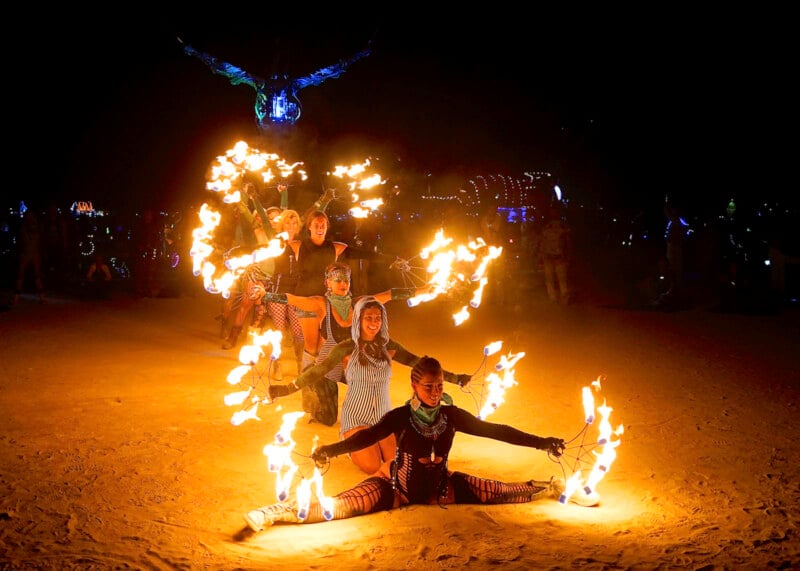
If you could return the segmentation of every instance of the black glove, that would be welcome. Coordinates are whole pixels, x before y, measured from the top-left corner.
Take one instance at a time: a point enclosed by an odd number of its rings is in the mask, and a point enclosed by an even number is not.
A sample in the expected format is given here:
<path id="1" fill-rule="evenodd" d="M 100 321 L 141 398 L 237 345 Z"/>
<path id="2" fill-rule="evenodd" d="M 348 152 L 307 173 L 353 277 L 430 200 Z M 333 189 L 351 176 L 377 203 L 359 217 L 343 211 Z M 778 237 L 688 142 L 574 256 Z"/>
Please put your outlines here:
<path id="1" fill-rule="evenodd" d="M 292 383 L 288 384 L 276 385 L 270 385 L 268 389 L 270 399 L 273 400 L 279 397 L 287 396 L 297 391 L 298 387 Z"/>
<path id="2" fill-rule="evenodd" d="M 390 292 L 391 294 L 391 300 L 406 300 L 412 297 L 416 294 L 416 288 L 391 288 Z"/>
<path id="3" fill-rule="evenodd" d="M 548 452 L 548 454 L 559 457 L 564 453 L 566 446 L 564 440 L 560 438 L 550 437 L 543 438 L 538 448 Z"/>
<path id="4" fill-rule="evenodd" d="M 283 304 L 288 304 L 288 299 L 286 293 L 278 293 L 266 292 L 263 298 L 264 301 L 267 302 Z"/>
<path id="5" fill-rule="evenodd" d="M 457 380 L 456 384 L 462 388 L 466 387 L 471 380 L 471 375 L 467 374 L 458 374 L 457 376 Z"/>
<path id="6" fill-rule="evenodd" d="M 312 452 L 311 457 L 314 461 L 317 466 L 321 467 L 328 463 L 329 459 L 325 446 L 320 446 Z"/>

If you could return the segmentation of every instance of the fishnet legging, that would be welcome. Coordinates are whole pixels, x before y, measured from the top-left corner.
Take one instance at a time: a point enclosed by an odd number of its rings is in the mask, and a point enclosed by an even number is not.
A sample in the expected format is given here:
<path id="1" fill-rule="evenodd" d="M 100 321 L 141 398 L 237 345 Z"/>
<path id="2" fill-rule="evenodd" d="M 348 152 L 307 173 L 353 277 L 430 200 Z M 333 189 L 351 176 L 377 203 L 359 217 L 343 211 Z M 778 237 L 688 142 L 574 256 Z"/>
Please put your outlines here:
<path id="1" fill-rule="evenodd" d="M 286 325 L 288 320 L 292 336 L 295 341 L 299 341 L 303 339 L 302 328 L 298 318 L 297 318 L 294 307 L 289 305 L 271 302 L 267 302 L 266 306 L 270 316 L 277 330 L 282 332 Z"/>
<path id="2" fill-rule="evenodd" d="M 508 483 L 495 480 L 482 478 L 461 472 L 455 471 L 446 475 L 435 501 L 441 504 L 459 503 L 468 504 L 485 504 L 526 503 L 542 497 L 548 493 L 550 486 L 545 482 L 530 481 L 515 483 Z M 399 468 L 397 472 L 397 484 L 403 494 L 407 494 L 411 473 L 411 466 L 414 461 L 409 453 L 403 453 L 399 458 Z M 440 473 L 446 470 L 446 465 L 427 465 L 431 472 L 430 479 L 437 480 L 440 476 L 436 472 Z M 448 493 L 449 488 L 453 493 Z"/>
<path id="3" fill-rule="evenodd" d="M 343 519 L 380 511 L 391 509 L 394 503 L 394 492 L 390 483 L 387 479 L 379 477 L 371 477 L 364 480 L 352 488 L 333 497 L 333 519 Z M 309 508 L 307 516 L 303 523 L 313 523 L 325 521 L 322 508 L 318 502 L 314 502 Z"/>
<path id="4" fill-rule="evenodd" d="M 494 480 L 481 478 L 460 472 L 453 472 L 450 476 L 450 481 L 453 487 L 453 503 L 484 504 L 526 503 L 536 499 L 545 489 L 542 485 L 532 482 L 507 483 Z"/>

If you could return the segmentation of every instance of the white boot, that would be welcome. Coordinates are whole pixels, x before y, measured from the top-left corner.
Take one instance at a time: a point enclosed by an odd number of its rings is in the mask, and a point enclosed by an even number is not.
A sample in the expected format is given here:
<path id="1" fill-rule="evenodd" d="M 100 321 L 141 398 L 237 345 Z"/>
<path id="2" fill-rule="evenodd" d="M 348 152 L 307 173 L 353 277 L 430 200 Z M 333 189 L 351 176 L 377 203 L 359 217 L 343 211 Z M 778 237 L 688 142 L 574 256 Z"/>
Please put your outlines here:
<path id="1" fill-rule="evenodd" d="M 569 497 L 569 501 L 578 505 L 585 507 L 591 507 L 599 505 L 600 501 L 600 497 L 598 493 L 593 491 L 588 495 L 583 488 L 575 489 L 573 494 Z M 566 503 L 567 499 L 563 496 L 566 485 L 563 479 L 553 477 L 551 480 L 553 495 L 561 504 Z"/>
<path id="2" fill-rule="evenodd" d="M 297 516 L 293 508 L 289 505 L 280 503 L 263 507 L 259 509 L 250 511 L 243 516 L 249 528 L 256 532 L 263 530 L 265 526 L 270 526 L 277 522 L 281 522 L 296 523 L 300 521 Z"/>
<path id="3" fill-rule="evenodd" d="M 266 523 L 266 517 L 264 513 L 260 510 L 253 510 L 244 515 L 245 521 L 248 527 L 255 532 L 262 531 Z"/>
<path id="4" fill-rule="evenodd" d="M 273 360 L 271 368 L 271 379 L 279 381 L 283 379 L 283 375 L 280 360 Z"/>

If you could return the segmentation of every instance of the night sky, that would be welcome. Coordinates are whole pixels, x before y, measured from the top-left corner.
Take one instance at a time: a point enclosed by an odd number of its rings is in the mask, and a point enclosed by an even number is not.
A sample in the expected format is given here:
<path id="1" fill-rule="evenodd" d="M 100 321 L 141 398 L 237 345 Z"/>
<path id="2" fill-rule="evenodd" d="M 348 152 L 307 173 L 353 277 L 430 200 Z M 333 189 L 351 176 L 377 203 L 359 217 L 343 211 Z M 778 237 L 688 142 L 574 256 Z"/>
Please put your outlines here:
<path id="1" fill-rule="evenodd" d="M 6 83 L 19 132 L 13 144 L 21 148 L 23 183 L 5 195 L 12 200 L 32 196 L 37 203 L 55 199 L 64 207 L 74 200 L 92 200 L 99 208 L 128 208 L 149 204 L 171 208 L 202 200 L 205 167 L 238 140 L 258 141 L 253 110 L 255 91 L 246 85 L 233 86 L 197 59 L 184 54 L 176 38 L 257 75 L 303 75 L 352 55 L 372 41 L 372 55 L 353 64 L 341 77 L 299 91 L 303 114 L 293 130 L 275 139 L 317 171 L 376 152 L 401 157 L 405 169 L 417 173 L 550 171 L 581 197 L 607 203 L 627 204 L 663 201 L 664 194 L 712 203 L 730 195 L 753 196 L 772 185 L 789 154 L 771 143 L 771 128 L 783 117 L 778 109 L 791 98 L 786 70 L 779 72 L 787 59 L 789 37 L 780 33 L 781 18 L 775 16 L 773 33 L 753 18 L 748 35 L 740 33 L 748 21 L 745 14 L 616 14 L 607 10 L 577 13 L 515 13 L 501 10 L 433 16 L 409 10 L 384 17 L 345 10 L 309 16 L 309 5 L 286 14 L 216 12 L 212 15 L 152 20 L 128 13 L 114 18 L 93 14 L 102 24 L 84 22 L 74 13 L 49 15 L 46 22 L 36 22 L 34 35 L 12 41 L 16 51 Z"/>

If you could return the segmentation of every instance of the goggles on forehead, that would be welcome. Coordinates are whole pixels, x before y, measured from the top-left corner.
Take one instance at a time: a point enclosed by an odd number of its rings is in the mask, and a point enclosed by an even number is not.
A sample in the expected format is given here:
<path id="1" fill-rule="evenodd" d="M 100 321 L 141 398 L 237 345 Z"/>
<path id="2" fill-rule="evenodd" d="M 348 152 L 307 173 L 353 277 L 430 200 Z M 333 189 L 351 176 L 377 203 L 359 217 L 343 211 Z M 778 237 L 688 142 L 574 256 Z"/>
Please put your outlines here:
<path id="1" fill-rule="evenodd" d="M 350 270 L 341 268 L 334 268 L 326 272 L 326 279 L 328 280 L 350 282 Z"/>

